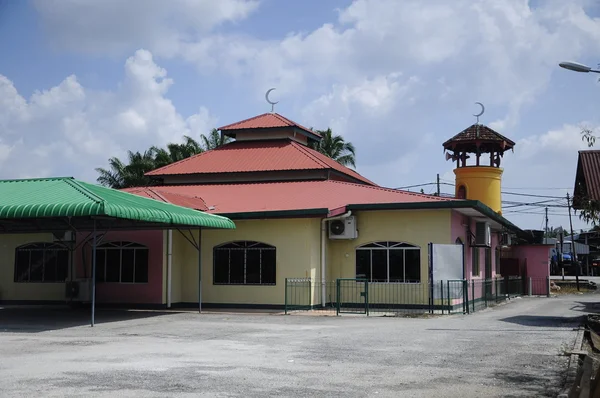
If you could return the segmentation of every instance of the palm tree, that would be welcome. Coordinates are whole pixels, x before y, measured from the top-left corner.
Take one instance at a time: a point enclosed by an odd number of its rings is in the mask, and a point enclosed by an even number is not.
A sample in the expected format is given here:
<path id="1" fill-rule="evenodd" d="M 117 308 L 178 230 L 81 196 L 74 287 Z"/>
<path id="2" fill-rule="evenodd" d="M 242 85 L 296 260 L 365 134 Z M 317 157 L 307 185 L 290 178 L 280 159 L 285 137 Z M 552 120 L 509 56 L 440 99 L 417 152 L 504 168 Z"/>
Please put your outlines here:
<path id="1" fill-rule="evenodd" d="M 204 150 L 200 144 L 192 138 L 188 136 L 184 136 L 185 143 L 180 144 L 174 143 L 170 143 L 167 145 L 167 149 L 159 148 L 155 146 L 151 147 L 150 150 L 153 154 L 155 163 L 154 167 L 159 168 L 167 165 L 187 158 L 200 153 L 204 152 Z"/>
<path id="2" fill-rule="evenodd" d="M 116 189 L 119 189 L 125 186 L 124 180 L 125 170 L 126 165 L 122 161 L 116 157 L 109 158 L 109 163 L 110 169 L 98 168 L 94 169 L 100 174 L 96 181 L 102 185 Z"/>
<path id="3" fill-rule="evenodd" d="M 130 187 L 152 185 L 151 179 L 144 174 L 150 171 L 177 162 L 208 150 L 214 149 L 222 145 L 231 141 L 230 137 L 223 136 L 214 128 L 208 136 L 201 135 L 202 145 L 191 137 L 186 135 L 183 143 L 169 143 L 166 148 L 160 148 L 154 145 L 148 150 L 143 153 L 128 151 L 128 163 L 126 164 L 119 159 L 115 157 L 109 159 L 109 169 L 97 168 L 96 171 L 100 174 L 96 181 L 103 185 L 117 189 L 129 188 Z"/>
<path id="4" fill-rule="evenodd" d="M 96 181 L 101 184 L 116 189 L 120 189 L 138 186 L 151 185 L 151 180 L 144 175 L 155 168 L 155 163 L 153 151 L 149 150 L 142 153 L 128 151 L 128 162 L 126 165 L 119 159 L 115 157 L 109 159 L 110 170 L 102 168 L 96 168 L 96 171 L 100 174 Z"/>
<path id="5" fill-rule="evenodd" d="M 207 151 L 215 149 L 227 143 L 231 142 L 232 139 L 229 137 L 219 133 L 218 129 L 213 128 L 209 134 L 208 137 L 201 133 L 201 138 L 203 145 L 202 144 L 203 149 Z"/>
<path id="6" fill-rule="evenodd" d="M 345 141 L 343 137 L 339 135 L 334 135 L 330 127 L 326 130 L 316 130 L 322 137 L 321 141 L 317 144 L 313 144 L 312 148 L 335 160 L 342 165 L 356 167 L 355 162 L 355 148 L 353 144 Z"/>

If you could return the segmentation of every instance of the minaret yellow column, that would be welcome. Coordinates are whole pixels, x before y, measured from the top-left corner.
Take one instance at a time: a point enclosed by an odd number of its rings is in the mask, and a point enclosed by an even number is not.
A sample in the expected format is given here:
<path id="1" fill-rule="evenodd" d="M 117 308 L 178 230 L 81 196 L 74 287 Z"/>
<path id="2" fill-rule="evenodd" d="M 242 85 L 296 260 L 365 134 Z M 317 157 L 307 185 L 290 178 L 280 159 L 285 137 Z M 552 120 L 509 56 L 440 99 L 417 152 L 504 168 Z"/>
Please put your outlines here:
<path id="1" fill-rule="evenodd" d="M 466 194 L 466 199 L 479 201 L 486 205 L 499 214 L 502 214 L 501 187 L 501 176 L 504 170 L 498 167 L 480 166 L 467 166 L 454 169 L 456 177 L 456 196 L 459 197 L 459 190 L 464 187 Z"/>

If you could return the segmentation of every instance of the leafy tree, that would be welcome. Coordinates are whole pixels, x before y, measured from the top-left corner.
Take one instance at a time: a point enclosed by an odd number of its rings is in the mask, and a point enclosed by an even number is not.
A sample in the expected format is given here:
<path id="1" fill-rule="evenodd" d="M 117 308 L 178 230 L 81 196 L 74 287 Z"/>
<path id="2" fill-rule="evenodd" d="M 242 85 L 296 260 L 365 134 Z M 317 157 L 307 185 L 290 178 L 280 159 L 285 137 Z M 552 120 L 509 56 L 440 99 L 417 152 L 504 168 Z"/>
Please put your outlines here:
<path id="1" fill-rule="evenodd" d="M 547 232 L 546 230 L 545 237 L 548 238 L 558 238 L 559 236 L 560 230 L 565 231 L 563 227 L 561 226 L 560 226 L 556 228 L 554 227 L 550 227 Z"/>
<path id="2" fill-rule="evenodd" d="M 316 130 L 321 135 L 322 139 L 318 144 L 316 142 L 312 147 L 314 149 L 338 162 L 339 163 L 345 166 L 349 166 L 356 167 L 355 162 L 355 148 L 353 144 L 345 141 L 343 137 L 339 135 L 334 135 L 331 129 L 329 128 L 326 130 Z"/>
<path id="3" fill-rule="evenodd" d="M 203 134 L 201 134 L 202 146 L 206 151 L 212 150 L 232 141 L 231 137 L 229 137 L 219 133 L 217 129 L 213 128 L 207 137 Z"/>

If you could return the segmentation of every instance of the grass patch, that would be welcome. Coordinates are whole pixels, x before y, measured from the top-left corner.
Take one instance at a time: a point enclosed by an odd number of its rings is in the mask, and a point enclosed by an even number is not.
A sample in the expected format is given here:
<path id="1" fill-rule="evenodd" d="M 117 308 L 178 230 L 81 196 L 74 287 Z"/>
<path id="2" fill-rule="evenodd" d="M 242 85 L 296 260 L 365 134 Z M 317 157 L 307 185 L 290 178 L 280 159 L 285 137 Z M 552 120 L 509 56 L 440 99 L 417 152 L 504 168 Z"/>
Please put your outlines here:
<path id="1" fill-rule="evenodd" d="M 567 286 L 561 286 L 561 290 L 552 290 L 551 293 L 554 294 L 558 295 L 571 294 L 581 294 L 593 292 L 594 290 L 589 289 L 587 286 L 580 286 L 579 292 L 575 286 L 565 285 Z"/>

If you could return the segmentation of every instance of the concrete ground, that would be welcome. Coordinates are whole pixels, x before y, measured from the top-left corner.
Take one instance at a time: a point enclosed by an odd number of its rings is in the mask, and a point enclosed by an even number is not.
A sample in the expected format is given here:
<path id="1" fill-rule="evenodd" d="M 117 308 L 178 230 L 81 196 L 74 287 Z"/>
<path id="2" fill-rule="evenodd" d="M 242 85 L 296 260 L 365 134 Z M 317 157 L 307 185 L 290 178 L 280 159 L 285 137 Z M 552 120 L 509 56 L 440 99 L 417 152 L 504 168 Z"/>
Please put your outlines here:
<path id="1" fill-rule="evenodd" d="M 67 313 L 51 309 L 44 315 L 38 310 L 0 310 L 0 396 L 5 397 L 33 396 L 56 397 L 263 397 L 267 396 L 306 397 L 310 396 L 379 397 L 531 397 L 555 396 L 562 386 L 568 358 L 560 354 L 573 346 L 577 327 L 585 313 L 596 311 L 597 294 L 515 299 L 509 304 L 468 315 L 440 316 L 426 319 L 416 318 L 344 316 L 338 317 L 284 316 L 279 314 L 185 313 L 100 311 L 96 328 L 86 325 L 88 312 Z"/>

